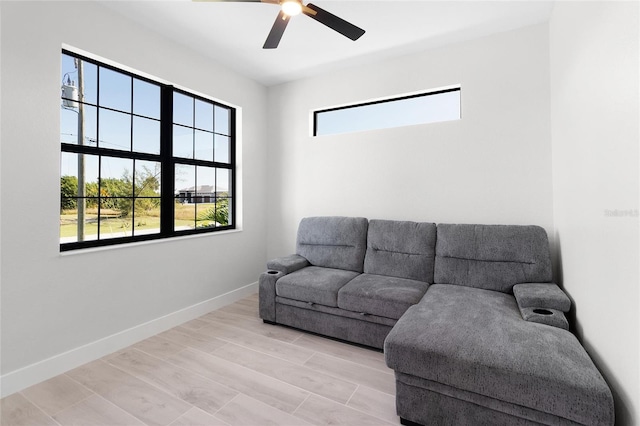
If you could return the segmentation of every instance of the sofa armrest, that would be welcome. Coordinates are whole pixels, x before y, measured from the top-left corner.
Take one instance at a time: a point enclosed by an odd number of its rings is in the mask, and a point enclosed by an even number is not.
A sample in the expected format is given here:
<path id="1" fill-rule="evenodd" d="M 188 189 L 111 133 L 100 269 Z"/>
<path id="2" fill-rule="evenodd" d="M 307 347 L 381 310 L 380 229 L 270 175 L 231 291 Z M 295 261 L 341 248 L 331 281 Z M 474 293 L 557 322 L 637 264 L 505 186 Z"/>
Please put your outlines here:
<path id="1" fill-rule="evenodd" d="M 526 308 L 520 307 L 520 312 L 524 320 L 552 326 L 564 329 L 569 331 L 569 325 L 564 313 L 558 310 L 549 308 L 538 308 L 528 307 Z"/>
<path id="2" fill-rule="evenodd" d="M 513 286 L 513 292 L 516 299 L 517 303 L 521 310 L 527 308 L 538 308 L 555 310 L 563 312 L 568 312 L 571 306 L 571 302 L 567 295 L 554 283 L 524 283 Z"/>
<path id="3" fill-rule="evenodd" d="M 276 293 L 276 281 L 285 275 L 282 271 L 269 270 L 262 273 L 259 278 L 259 316 L 266 321 L 275 323 L 276 321 L 275 303 Z"/>
<path id="4" fill-rule="evenodd" d="M 274 270 L 282 272 L 285 275 L 294 272 L 310 265 L 307 259 L 302 256 L 295 254 L 291 255 L 274 259 L 267 262 L 267 268 L 270 270 Z"/>

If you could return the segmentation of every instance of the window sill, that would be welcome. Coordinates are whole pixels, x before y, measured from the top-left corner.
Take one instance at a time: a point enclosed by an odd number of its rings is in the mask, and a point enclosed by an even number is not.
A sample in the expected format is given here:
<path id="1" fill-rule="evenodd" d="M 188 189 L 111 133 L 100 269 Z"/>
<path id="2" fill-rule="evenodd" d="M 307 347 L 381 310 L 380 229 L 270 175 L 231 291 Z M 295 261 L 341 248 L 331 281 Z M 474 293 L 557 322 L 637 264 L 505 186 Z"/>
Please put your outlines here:
<path id="1" fill-rule="evenodd" d="M 192 239 L 209 238 L 217 236 L 238 233 L 242 232 L 242 229 L 233 229 L 224 231 L 178 236 L 137 242 L 133 242 L 124 244 L 118 244 L 99 247 L 94 247 L 60 252 L 59 256 L 64 257 L 106 251 L 127 249 L 142 246 L 161 244 L 164 244 Z"/>

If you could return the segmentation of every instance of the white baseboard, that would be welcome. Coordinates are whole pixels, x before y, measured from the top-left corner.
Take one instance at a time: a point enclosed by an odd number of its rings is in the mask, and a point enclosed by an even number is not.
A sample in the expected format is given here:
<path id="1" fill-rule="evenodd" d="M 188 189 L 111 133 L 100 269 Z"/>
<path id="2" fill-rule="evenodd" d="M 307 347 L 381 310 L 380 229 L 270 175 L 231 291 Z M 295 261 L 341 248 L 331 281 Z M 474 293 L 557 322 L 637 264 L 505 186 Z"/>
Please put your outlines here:
<path id="1" fill-rule="evenodd" d="M 101 339 L 0 376 L 0 398 L 7 396 L 92 361 L 124 348 L 145 339 L 232 303 L 257 292 L 259 283 L 255 282 L 235 290 L 142 324 Z"/>

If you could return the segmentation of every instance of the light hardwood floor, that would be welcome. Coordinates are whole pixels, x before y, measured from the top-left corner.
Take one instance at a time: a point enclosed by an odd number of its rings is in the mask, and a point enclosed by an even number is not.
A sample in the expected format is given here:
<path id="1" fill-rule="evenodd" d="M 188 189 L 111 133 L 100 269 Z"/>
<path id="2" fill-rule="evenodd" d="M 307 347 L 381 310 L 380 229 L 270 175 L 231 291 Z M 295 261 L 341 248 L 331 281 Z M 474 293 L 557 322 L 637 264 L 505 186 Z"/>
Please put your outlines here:
<path id="1" fill-rule="evenodd" d="M 119 351 L 2 399 L 0 424 L 4 426 L 89 425 L 119 426 L 140 425 L 166 426 L 271 425 L 377 425 L 400 424 L 395 412 L 393 372 L 385 366 L 382 353 L 327 339 L 284 327 L 263 324 L 257 315 L 258 303 L 257 294 L 220 309 Z"/>

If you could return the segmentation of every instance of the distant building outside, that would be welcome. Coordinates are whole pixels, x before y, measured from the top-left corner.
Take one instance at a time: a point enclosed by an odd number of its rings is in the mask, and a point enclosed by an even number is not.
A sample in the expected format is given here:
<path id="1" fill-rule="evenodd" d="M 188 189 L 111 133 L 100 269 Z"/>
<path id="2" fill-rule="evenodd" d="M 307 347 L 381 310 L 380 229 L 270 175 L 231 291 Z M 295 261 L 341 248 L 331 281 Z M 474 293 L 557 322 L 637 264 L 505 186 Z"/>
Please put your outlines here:
<path id="1" fill-rule="evenodd" d="M 176 195 L 176 200 L 184 204 L 207 203 L 214 203 L 217 197 L 226 197 L 227 193 L 227 190 L 216 188 L 212 185 L 202 185 L 197 187 L 192 187 L 179 190 Z"/>

